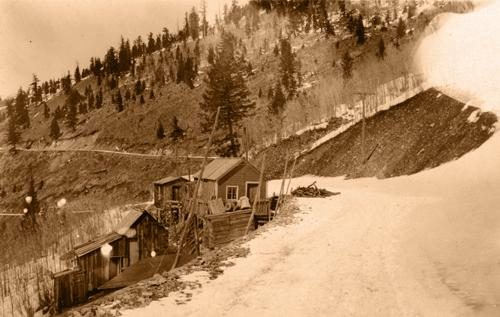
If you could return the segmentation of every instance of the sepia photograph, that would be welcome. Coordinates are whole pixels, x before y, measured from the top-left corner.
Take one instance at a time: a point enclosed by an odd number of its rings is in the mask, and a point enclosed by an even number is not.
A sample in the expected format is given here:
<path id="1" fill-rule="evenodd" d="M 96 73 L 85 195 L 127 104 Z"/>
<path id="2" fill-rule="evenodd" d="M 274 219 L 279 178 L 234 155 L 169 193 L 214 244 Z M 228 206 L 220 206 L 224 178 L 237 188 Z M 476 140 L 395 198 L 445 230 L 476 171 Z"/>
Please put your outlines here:
<path id="1" fill-rule="evenodd" d="M 0 317 L 79 317 L 240 316 L 244 317 L 389 316 L 500 316 L 500 136 L 496 130 L 500 113 L 500 0 L 0 0 L 0 285 Z"/>

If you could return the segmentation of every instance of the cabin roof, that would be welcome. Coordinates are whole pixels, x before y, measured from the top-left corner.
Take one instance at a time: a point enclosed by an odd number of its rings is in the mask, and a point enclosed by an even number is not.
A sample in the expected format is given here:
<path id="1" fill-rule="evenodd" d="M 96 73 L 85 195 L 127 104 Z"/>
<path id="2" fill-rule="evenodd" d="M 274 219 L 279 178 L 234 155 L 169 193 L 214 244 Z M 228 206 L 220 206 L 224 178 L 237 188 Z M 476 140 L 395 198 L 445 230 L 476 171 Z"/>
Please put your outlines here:
<path id="1" fill-rule="evenodd" d="M 126 233 L 137 221 L 146 212 L 141 210 L 131 210 L 131 211 L 127 213 L 117 226 L 114 228 L 114 232 L 115 232 L 121 235 L 125 235 Z"/>
<path id="2" fill-rule="evenodd" d="M 243 162 L 247 162 L 242 158 L 217 158 L 212 161 L 206 165 L 203 175 L 202 180 L 209 180 L 218 181 Z M 201 171 L 198 171 L 193 177 L 197 178 Z"/>
<path id="3" fill-rule="evenodd" d="M 164 178 L 153 182 L 154 185 L 165 185 L 179 180 L 182 181 L 188 181 L 188 179 L 184 176 L 169 176 Z"/>

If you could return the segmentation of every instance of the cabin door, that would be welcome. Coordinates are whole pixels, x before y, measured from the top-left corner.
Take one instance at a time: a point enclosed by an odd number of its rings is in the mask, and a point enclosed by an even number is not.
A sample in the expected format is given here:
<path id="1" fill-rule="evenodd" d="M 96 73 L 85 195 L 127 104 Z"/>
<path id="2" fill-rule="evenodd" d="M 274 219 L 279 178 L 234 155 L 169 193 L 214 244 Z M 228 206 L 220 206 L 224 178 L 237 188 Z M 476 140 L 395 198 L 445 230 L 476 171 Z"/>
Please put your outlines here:
<path id="1" fill-rule="evenodd" d="M 181 200 L 180 197 L 180 186 L 173 186 L 172 189 L 172 200 L 176 201 L 180 201 Z"/>
<path id="2" fill-rule="evenodd" d="M 111 279 L 120 273 L 121 269 L 121 257 L 111 257 L 110 261 L 109 272 L 109 279 Z"/>
<path id="3" fill-rule="evenodd" d="M 247 183 L 246 195 L 252 203 L 257 193 L 258 187 L 258 183 Z"/>
<path id="4" fill-rule="evenodd" d="M 130 240 L 129 247 L 130 265 L 132 265 L 136 263 L 139 259 L 139 250 L 138 241 L 136 240 Z"/>

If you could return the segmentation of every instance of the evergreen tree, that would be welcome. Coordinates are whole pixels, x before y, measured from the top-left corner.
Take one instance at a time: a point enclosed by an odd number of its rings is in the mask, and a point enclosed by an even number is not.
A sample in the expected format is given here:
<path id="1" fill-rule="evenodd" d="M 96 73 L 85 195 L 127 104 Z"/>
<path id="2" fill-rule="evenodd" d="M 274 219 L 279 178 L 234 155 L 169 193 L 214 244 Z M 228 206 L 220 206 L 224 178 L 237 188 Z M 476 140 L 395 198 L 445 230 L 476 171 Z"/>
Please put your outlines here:
<path id="1" fill-rule="evenodd" d="M 285 88 L 288 94 L 289 98 L 294 96 L 297 90 L 296 67 L 297 63 L 296 63 L 294 54 L 293 54 L 290 42 L 286 39 L 281 39 L 281 48 L 280 67 L 281 79 L 283 87 Z"/>
<path id="2" fill-rule="evenodd" d="M 57 121 L 57 118 L 54 116 L 51 122 L 50 128 L 50 132 L 49 136 L 54 140 L 57 140 L 61 135 L 61 133 L 59 125 Z"/>
<path id="3" fill-rule="evenodd" d="M 203 95 L 203 100 L 200 105 L 202 112 L 201 116 L 202 122 L 202 128 L 205 132 L 210 131 L 215 119 L 217 108 L 221 108 L 218 127 L 219 134 L 214 142 L 217 148 L 216 151 L 219 155 L 226 156 L 238 156 L 240 147 L 237 131 L 241 126 L 242 120 L 250 115 L 255 107 L 255 103 L 249 99 L 249 91 L 243 76 L 244 70 L 244 65 L 242 65 L 235 51 L 236 38 L 230 33 L 224 32 L 222 37 L 214 64 L 208 72 L 206 80 L 207 88 Z"/>
<path id="4" fill-rule="evenodd" d="M 353 33 L 356 31 L 357 23 L 357 21 L 354 16 L 350 13 L 348 14 L 347 23 L 347 27 L 350 32 Z"/>
<path id="5" fill-rule="evenodd" d="M 104 63 L 104 67 L 106 74 L 110 75 L 115 74 L 119 72 L 119 64 L 114 47 L 110 47 L 107 52 L 105 56 Z"/>
<path id="6" fill-rule="evenodd" d="M 143 95 L 141 93 L 140 98 L 140 104 L 145 104 L 145 100 Z"/>
<path id="7" fill-rule="evenodd" d="M 77 122 L 77 107 L 80 102 L 82 99 L 82 97 L 77 90 L 73 89 L 72 88 L 68 96 L 65 101 L 65 108 L 67 109 L 66 114 L 65 121 L 66 125 L 74 131 L 75 131 Z"/>
<path id="8" fill-rule="evenodd" d="M 162 31 L 162 47 L 169 51 L 170 49 L 171 43 L 170 34 L 168 28 L 164 27 Z"/>
<path id="9" fill-rule="evenodd" d="M 103 103 L 103 95 L 102 88 L 100 88 L 98 93 L 96 95 L 95 105 L 96 109 L 100 109 L 102 107 Z"/>
<path id="10" fill-rule="evenodd" d="M 201 29 L 203 37 L 206 37 L 208 34 L 208 26 L 207 15 L 207 11 L 206 0 L 202 0 L 201 5 L 202 20 L 201 21 Z"/>
<path id="11" fill-rule="evenodd" d="M 191 34 L 190 30 L 189 19 L 187 11 L 185 14 L 185 22 L 183 31 L 182 29 L 182 34 L 181 38 L 184 42 L 185 43 L 190 35 Z"/>
<path id="12" fill-rule="evenodd" d="M 238 1 L 236 0 L 232 0 L 230 15 L 230 18 L 234 25 L 238 28 L 239 28 L 239 22 L 241 18 L 241 9 L 238 4 Z"/>
<path id="13" fill-rule="evenodd" d="M 200 42 L 198 38 L 196 41 L 194 50 L 195 64 L 198 65 L 200 64 L 201 57 L 200 46 Z"/>
<path id="14" fill-rule="evenodd" d="M 179 125 L 179 121 L 177 117 L 178 116 L 173 116 L 172 123 L 171 127 L 172 127 L 171 131 L 169 135 L 170 140 L 174 143 L 176 143 L 182 140 L 185 136 L 185 130 L 180 127 Z"/>
<path id="15" fill-rule="evenodd" d="M 177 61 L 177 71 L 176 82 L 177 84 L 181 83 L 184 79 L 184 61 L 182 57 L 182 55 Z"/>
<path id="16" fill-rule="evenodd" d="M 363 22 L 363 18 L 360 14 L 357 21 L 356 28 L 357 44 L 360 45 L 361 45 L 365 43 L 365 30 Z"/>
<path id="17" fill-rule="evenodd" d="M 215 54 L 214 48 L 211 45 L 208 50 L 208 55 L 207 60 L 210 65 L 213 65 L 214 64 Z"/>
<path id="18" fill-rule="evenodd" d="M 259 87 L 258 96 L 259 99 L 262 98 L 262 89 L 260 88 Z"/>
<path id="19" fill-rule="evenodd" d="M 50 110 L 46 102 L 44 102 L 43 105 L 43 111 L 45 119 L 48 119 L 50 116 Z"/>
<path id="20" fill-rule="evenodd" d="M 195 72 L 194 67 L 193 59 L 190 57 L 188 57 L 184 65 L 183 74 L 183 80 L 192 90 L 194 87 L 194 80 L 196 76 Z"/>
<path id="21" fill-rule="evenodd" d="M 127 40 L 125 41 L 123 37 L 121 37 L 120 46 L 118 54 L 118 57 L 119 71 L 123 73 L 129 71 L 131 63 L 132 55 L 129 41 Z"/>
<path id="22" fill-rule="evenodd" d="M 195 40 L 199 39 L 199 31 L 200 19 L 198 14 L 196 11 L 195 7 L 193 7 L 189 15 L 189 29 L 190 35 L 193 40 Z"/>
<path id="23" fill-rule="evenodd" d="M 15 147 L 20 141 L 20 134 L 18 130 L 17 129 L 17 125 L 16 120 L 17 122 L 14 106 L 13 108 L 12 100 L 8 100 L 6 101 L 7 107 L 8 125 L 7 136 L 7 143 Z"/>
<path id="24" fill-rule="evenodd" d="M 330 35 L 335 35 L 334 27 L 333 26 L 329 19 L 328 13 L 326 5 L 326 0 L 320 0 L 318 4 L 319 8 L 318 7 L 319 12 L 319 16 L 320 22 L 321 27 L 325 33 L 327 37 Z"/>
<path id="25" fill-rule="evenodd" d="M 397 38 L 401 39 L 402 38 L 406 35 L 406 24 L 404 20 L 400 17 L 398 22 L 396 34 L 397 34 Z"/>
<path id="26" fill-rule="evenodd" d="M 61 82 L 62 88 L 65 94 L 67 95 L 70 93 L 72 85 L 71 78 L 69 71 L 68 70 L 68 74 L 65 76 L 61 78 Z"/>
<path id="27" fill-rule="evenodd" d="M 94 94 L 92 90 L 90 90 L 87 96 L 87 102 L 89 111 L 90 110 L 94 109 L 96 107 L 95 102 L 95 98 Z"/>
<path id="28" fill-rule="evenodd" d="M 134 88 L 134 92 L 136 96 L 141 95 L 143 91 L 142 84 L 140 79 L 138 79 L 135 84 Z"/>
<path id="29" fill-rule="evenodd" d="M 124 110 L 124 106 L 122 96 L 120 90 L 118 90 L 116 94 L 116 97 L 114 98 L 117 112 L 122 112 Z"/>
<path id="30" fill-rule="evenodd" d="M 87 105 L 85 102 L 80 102 L 78 105 L 78 112 L 79 114 L 83 114 L 87 113 L 88 110 Z"/>
<path id="31" fill-rule="evenodd" d="M 27 105 L 27 93 L 22 90 L 22 88 L 19 88 L 18 92 L 15 99 L 15 108 L 16 124 L 17 126 L 23 128 L 21 129 L 29 128 L 30 126 L 30 120 Z"/>
<path id="32" fill-rule="evenodd" d="M 164 139 L 166 135 L 165 136 L 165 131 L 163 126 L 160 120 L 158 120 L 158 124 L 156 132 L 157 139 L 160 140 Z"/>
<path id="33" fill-rule="evenodd" d="M 349 80 L 352 76 L 353 63 L 353 59 L 348 51 L 346 51 L 343 55 L 342 59 L 342 63 L 343 77 L 344 81 L 345 81 Z"/>
<path id="34" fill-rule="evenodd" d="M 42 88 L 37 84 L 40 82 L 38 78 L 34 73 L 33 75 L 33 81 L 31 85 L 32 85 L 33 91 L 33 100 L 34 102 L 38 102 L 42 101 Z"/>
<path id="35" fill-rule="evenodd" d="M 338 1 L 338 6 L 342 16 L 344 16 L 346 12 L 346 0 L 338 0 L 337 3 Z"/>
<path id="36" fill-rule="evenodd" d="M 386 50 L 385 43 L 382 37 L 381 37 L 378 44 L 378 49 L 376 55 L 379 59 L 384 59 L 386 54 Z"/>
<path id="37" fill-rule="evenodd" d="M 155 99 L 155 95 L 153 89 L 151 89 L 150 92 L 150 96 L 148 97 L 152 100 L 153 99 Z"/>
<path id="38" fill-rule="evenodd" d="M 77 64 L 74 74 L 75 83 L 79 83 L 81 80 L 81 76 L 79 67 Z"/>
<path id="39" fill-rule="evenodd" d="M 281 83 L 278 81 L 275 86 L 274 93 L 273 97 L 270 104 L 268 106 L 268 112 L 272 115 L 278 117 L 282 122 L 282 116 L 285 109 L 286 102 L 286 98 L 282 90 Z"/>
<path id="40" fill-rule="evenodd" d="M 68 104 L 67 107 L 67 109 L 65 121 L 67 126 L 73 130 L 71 131 L 75 131 L 77 122 L 77 106 L 72 104 Z"/>

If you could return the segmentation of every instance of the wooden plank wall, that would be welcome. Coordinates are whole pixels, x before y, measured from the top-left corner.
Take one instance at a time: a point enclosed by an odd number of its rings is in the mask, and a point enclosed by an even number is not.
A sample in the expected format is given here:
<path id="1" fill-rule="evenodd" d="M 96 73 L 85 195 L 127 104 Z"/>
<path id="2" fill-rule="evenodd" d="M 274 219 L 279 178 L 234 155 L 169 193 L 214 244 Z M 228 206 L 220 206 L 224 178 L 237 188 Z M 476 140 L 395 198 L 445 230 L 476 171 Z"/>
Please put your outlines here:
<path id="1" fill-rule="evenodd" d="M 244 210 L 217 215 L 211 215 L 204 217 L 205 226 L 204 245 L 209 248 L 214 248 L 232 241 L 244 235 L 248 220 L 251 214 L 251 209 Z"/>
<path id="2" fill-rule="evenodd" d="M 155 250 L 158 255 L 166 253 L 168 245 L 168 231 L 149 215 L 145 215 L 136 225 L 137 237 L 139 244 L 139 260 L 141 260 L 150 257 L 151 251 Z"/>
<path id="3" fill-rule="evenodd" d="M 242 164 L 241 166 L 235 169 L 229 173 L 220 180 L 218 184 L 218 197 L 222 198 L 225 203 L 226 199 L 226 186 L 238 186 L 238 198 L 246 195 L 246 182 L 251 182 L 258 183 L 260 178 L 260 174 L 258 170 L 247 164 Z M 263 182 L 260 193 L 260 199 L 266 197 L 266 182 Z M 248 197 L 253 201 L 254 197 Z"/>

